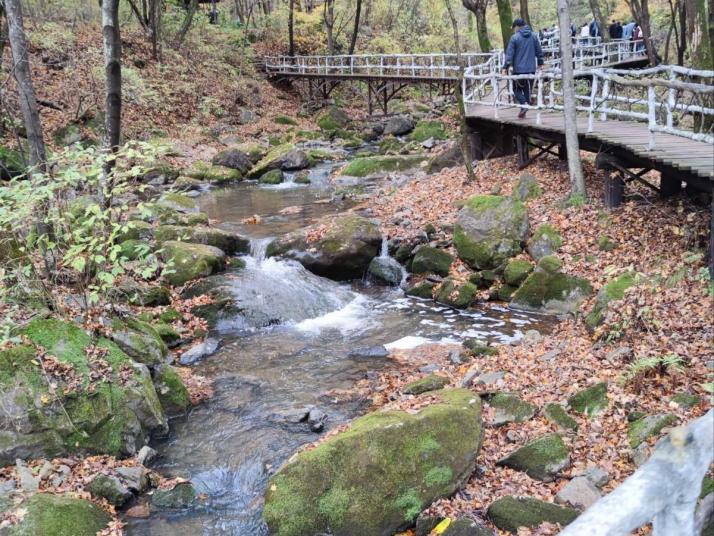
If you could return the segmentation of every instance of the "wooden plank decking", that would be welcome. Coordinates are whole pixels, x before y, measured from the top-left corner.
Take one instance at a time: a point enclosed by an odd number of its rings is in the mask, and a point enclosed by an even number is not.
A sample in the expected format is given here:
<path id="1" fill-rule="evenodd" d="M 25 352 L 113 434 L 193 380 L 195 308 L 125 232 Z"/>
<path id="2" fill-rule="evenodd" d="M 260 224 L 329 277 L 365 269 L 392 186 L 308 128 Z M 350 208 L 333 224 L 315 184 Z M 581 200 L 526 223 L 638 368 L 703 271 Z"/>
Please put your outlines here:
<path id="1" fill-rule="evenodd" d="M 644 160 L 654 162 L 692 174 L 705 179 L 714 180 L 714 148 L 711 144 L 673 135 L 662 133 L 655 133 L 656 148 L 649 151 L 649 131 L 646 123 L 613 120 L 610 116 L 607 121 L 595 120 L 592 132 L 588 132 L 588 118 L 578 117 L 578 133 L 581 140 L 596 141 L 606 145 L 619 147 Z M 564 117 L 562 113 L 551 111 L 541 111 L 541 123 L 537 124 L 537 111 L 529 110 L 526 118 L 518 119 L 518 107 L 498 108 L 498 118 L 494 118 L 494 109 L 490 105 L 466 104 L 466 115 L 470 118 L 487 120 L 493 122 L 512 125 L 533 131 L 540 131 L 564 134 Z"/>

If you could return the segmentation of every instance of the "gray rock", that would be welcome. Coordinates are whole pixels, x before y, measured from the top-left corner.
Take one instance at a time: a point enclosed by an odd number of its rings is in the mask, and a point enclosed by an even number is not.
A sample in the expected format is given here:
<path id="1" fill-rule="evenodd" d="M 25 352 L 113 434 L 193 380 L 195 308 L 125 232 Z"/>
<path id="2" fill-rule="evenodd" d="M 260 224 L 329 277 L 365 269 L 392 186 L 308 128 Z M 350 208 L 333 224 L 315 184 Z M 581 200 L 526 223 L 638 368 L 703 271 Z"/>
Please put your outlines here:
<path id="1" fill-rule="evenodd" d="M 535 415 L 536 407 L 522 400 L 514 394 L 506 393 L 498 393 L 489 400 L 489 405 L 495 409 L 493 424 L 497 426 L 512 422 L 521 423 L 531 419 Z"/>
<path id="2" fill-rule="evenodd" d="M 419 368 L 419 371 L 423 373 L 431 373 L 441 369 L 440 365 L 435 364 L 429 364 L 423 366 Z"/>
<path id="3" fill-rule="evenodd" d="M 628 346 L 621 346 L 611 351 L 606 355 L 605 359 L 612 363 L 621 363 L 627 361 L 633 354 L 633 350 Z"/>
<path id="4" fill-rule="evenodd" d="M 460 387 L 470 387 L 473 382 L 474 378 L 478 375 L 479 371 L 477 367 L 473 366 L 465 373 L 460 382 Z"/>
<path id="5" fill-rule="evenodd" d="M 185 482 L 176 485 L 173 489 L 159 489 L 154 492 L 151 499 L 151 505 L 152 509 L 157 509 L 161 510 L 165 509 L 172 510 L 184 509 L 192 505 L 196 500 L 196 493 L 191 483 Z"/>
<path id="6" fill-rule="evenodd" d="M 512 192 L 512 197 L 520 201 L 525 201 L 539 196 L 542 194 L 542 190 L 534 176 L 529 173 L 524 173 L 519 179 Z"/>
<path id="7" fill-rule="evenodd" d="M 583 476 L 579 476 L 574 478 L 556 494 L 555 502 L 559 504 L 569 505 L 579 510 L 585 510 L 597 501 L 602 495 L 596 486 L 587 478 Z"/>
<path id="8" fill-rule="evenodd" d="M 497 465 L 509 467 L 524 472 L 532 478 L 546 482 L 551 481 L 562 471 L 570 466 L 571 461 L 567 447 L 560 436 L 556 434 L 550 434 L 533 440 L 496 463 Z"/>
<path id="9" fill-rule="evenodd" d="M 325 423 L 327 419 L 327 414 L 323 411 L 319 409 L 315 408 L 309 412 L 307 421 L 311 431 L 318 433 L 323 430 Z"/>
<path id="10" fill-rule="evenodd" d="M 459 144 L 455 142 L 449 142 L 444 150 L 430 159 L 426 168 L 427 173 L 431 174 L 436 173 L 443 169 L 464 165 L 464 159 L 462 150 Z"/>
<path id="11" fill-rule="evenodd" d="M 310 164 L 307 154 L 303 151 L 299 149 L 291 149 L 284 157 L 281 168 L 284 171 L 294 171 L 308 168 Z"/>
<path id="12" fill-rule="evenodd" d="M 54 470 L 53 465 L 49 461 L 45 460 L 39 471 L 38 475 L 41 480 L 45 480 L 52 474 Z"/>
<path id="13" fill-rule="evenodd" d="M 222 151 L 213 157 L 211 164 L 237 170 L 244 174 L 248 172 L 252 166 L 252 162 L 246 153 L 234 148 Z"/>
<path id="14" fill-rule="evenodd" d="M 413 130 L 415 126 L 415 124 L 412 118 L 404 115 L 391 117 L 386 123 L 384 129 L 384 135 L 387 136 L 389 135 L 400 136 L 407 134 Z"/>
<path id="15" fill-rule="evenodd" d="M 485 385 L 496 385 L 500 382 L 502 382 L 505 376 L 505 371 L 496 371 L 482 374 L 477 377 L 476 382 L 478 386 L 478 384 Z"/>
<path id="16" fill-rule="evenodd" d="M 442 534 L 445 536 L 492 536 L 495 534 L 490 530 L 471 519 L 467 518 L 458 518 L 450 523 L 446 530 Z"/>
<path id="17" fill-rule="evenodd" d="M 607 484 L 610 479 L 609 474 L 605 470 L 600 467 L 592 467 L 583 472 L 581 476 L 585 477 L 593 484 L 597 487 L 601 488 Z"/>
<path id="18" fill-rule="evenodd" d="M 24 461 L 18 459 L 16 462 L 16 468 L 21 488 L 26 491 L 35 491 L 39 490 L 40 480 L 39 476 L 35 476 L 31 470 Z"/>
<path id="19" fill-rule="evenodd" d="M 57 467 L 56 472 L 50 480 L 51 485 L 55 487 L 59 487 L 63 483 L 64 483 L 67 478 L 71 473 L 71 468 L 66 465 L 62 464 Z"/>
<path id="20" fill-rule="evenodd" d="M 121 506 L 131 499 L 133 495 L 129 489 L 117 478 L 111 475 L 99 474 L 92 479 L 86 487 L 86 490 L 90 492 L 94 497 L 106 499 L 110 503 L 115 506 Z"/>
<path id="21" fill-rule="evenodd" d="M 527 330 L 522 339 L 523 344 L 536 344 L 542 341 L 543 337 L 538 331 L 534 330 Z"/>
<path id="22" fill-rule="evenodd" d="M 465 363 L 466 361 L 465 357 L 461 351 L 457 349 L 450 351 L 448 356 L 449 360 L 452 364 L 457 365 Z"/>
<path id="23" fill-rule="evenodd" d="M 238 115 L 238 123 L 242 125 L 246 125 L 255 122 L 256 116 L 254 112 L 247 108 L 241 108 L 241 109 Z"/>
<path id="24" fill-rule="evenodd" d="M 16 489 L 16 484 L 14 479 L 0 479 L 0 497 L 9 493 Z"/>
<path id="25" fill-rule="evenodd" d="M 644 464 L 647 460 L 649 456 L 649 445 L 645 442 L 640 444 L 630 452 L 630 457 L 635 466 L 639 467 Z"/>
<path id="26" fill-rule="evenodd" d="M 197 362 L 202 359 L 211 355 L 216 352 L 220 344 L 220 340 L 216 338 L 207 338 L 205 341 L 194 346 L 182 354 L 179 360 L 180 365 L 189 365 Z"/>
<path id="27" fill-rule="evenodd" d="M 403 276 L 403 270 L 400 264 L 394 259 L 390 257 L 383 257 L 375 257 L 370 263 L 368 269 L 369 274 L 375 279 L 380 282 L 383 282 L 395 286 L 401 283 Z"/>
<path id="28" fill-rule="evenodd" d="M 375 358 L 380 359 L 389 357 L 389 352 L 383 345 L 370 347 L 358 348 L 350 352 L 348 355 L 349 358 Z"/>
<path id="29" fill-rule="evenodd" d="M 145 444 L 139 451 L 137 455 L 137 460 L 141 465 L 145 465 L 151 462 L 157 455 L 157 451 Z"/>
<path id="30" fill-rule="evenodd" d="M 143 492 L 148 487 L 148 477 L 146 469 L 140 466 L 128 466 L 126 467 L 121 467 L 117 468 L 116 472 L 125 482 L 127 487 L 131 490 L 137 493 Z"/>

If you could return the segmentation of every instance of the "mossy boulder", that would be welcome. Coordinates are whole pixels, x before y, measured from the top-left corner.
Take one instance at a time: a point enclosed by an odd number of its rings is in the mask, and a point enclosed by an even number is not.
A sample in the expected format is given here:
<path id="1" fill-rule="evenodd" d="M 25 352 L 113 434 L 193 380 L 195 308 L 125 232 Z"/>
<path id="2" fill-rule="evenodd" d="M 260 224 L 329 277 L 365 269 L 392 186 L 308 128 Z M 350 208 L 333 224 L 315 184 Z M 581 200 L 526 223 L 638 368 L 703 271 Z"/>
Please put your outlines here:
<path id="1" fill-rule="evenodd" d="M 166 344 L 167 346 L 171 347 L 175 345 L 180 341 L 181 337 L 174 327 L 169 324 L 161 322 L 159 322 L 152 325 L 152 326 L 160 337 Z"/>
<path id="2" fill-rule="evenodd" d="M 548 255 L 541 258 L 538 262 L 538 268 L 550 274 L 555 274 L 559 271 L 562 266 L 562 263 L 558 257 L 554 255 Z"/>
<path id="3" fill-rule="evenodd" d="M 107 528 L 111 520 L 111 516 L 100 507 L 86 500 L 46 493 L 38 493 L 23 501 L 20 507 L 26 511 L 20 522 L 3 530 L 2 535 L 7 536 L 93 536 Z"/>
<path id="4" fill-rule="evenodd" d="M 442 400 L 423 408 L 415 414 L 399 411 L 378 411 L 355 420 L 346 431 L 328 439 L 313 449 L 301 452 L 282 467 L 269 483 L 263 515 L 272 534 L 280 536 L 297 536 L 330 532 L 336 536 L 388 536 L 412 524 L 421 510 L 438 498 L 450 496 L 467 480 L 474 466 L 482 438 L 480 399 L 469 391 L 462 389 L 447 389 L 429 395 L 438 397 Z"/>
<path id="5" fill-rule="evenodd" d="M 121 350 L 137 362 L 153 367 L 164 361 L 168 354 L 168 348 L 158 333 L 151 325 L 136 318 L 130 317 L 125 319 L 116 318 L 111 321 L 111 338 Z"/>
<path id="6" fill-rule="evenodd" d="M 567 275 L 562 273 L 552 273 L 539 269 L 531 274 L 513 295 L 510 306 L 516 309 L 554 313 L 576 313 L 581 302 L 592 293 L 592 288 L 589 282 L 584 279 Z"/>
<path id="7" fill-rule="evenodd" d="M 443 169 L 460 166 L 464 165 L 464 158 L 462 149 L 459 143 L 455 142 L 451 142 L 446 145 L 445 149 L 430 158 L 426 167 L 426 172 L 430 174 L 437 173 Z"/>
<path id="8" fill-rule="evenodd" d="M 283 255 L 295 259 L 313 273 L 336 280 L 346 280 L 360 278 L 364 275 L 372 259 L 377 256 L 382 240 L 381 234 L 376 224 L 370 220 L 356 215 L 344 215 L 333 218 L 323 219 L 314 226 L 288 235 L 269 244 L 266 253 L 269 256 Z M 321 237 L 314 241 L 308 239 L 318 229 L 321 233 Z"/>
<path id="9" fill-rule="evenodd" d="M 235 233 L 218 228 L 201 225 L 193 226 L 162 225 L 156 228 L 155 235 L 156 241 L 160 244 L 171 241 L 181 240 L 197 244 L 212 246 L 221 250 L 227 255 L 233 255 L 239 253 L 248 253 L 250 250 L 250 241 L 247 239 Z"/>
<path id="10" fill-rule="evenodd" d="M 21 332 L 29 340 L 70 370 L 59 377 L 51 377 L 52 388 L 40 364 L 41 358 L 36 347 L 24 345 L 0 351 L 0 403 L 5 411 L 0 417 L 0 464 L 13 463 L 16 458 L 54 457 L 76 452 L 103 453 L 118 456 L 134 455 L 147 441 L 153 432 L 163 433 L 167 432 L 167 423 L 147 368 L 135 362 L 112 341 L 102 338 L 96 339 L 95 357 L 88 357 L 87 350 L 95 347 L 91 337 L 76 325 L 57 320 L 37 318 Z M 100 370 L 99 378 L 90 382 L 90 376 Z"/>
<path id="11" fill-rule="evenodd" d="M 138 220 L 130 220 L 123 225 L 120 232 L 117 237 L 117 243 L 121 243 L 128 240 L 138 240 L 143 241 L 152 239 L 153 234 L 153 228 L 150 223 Z"/>
<path id="12" fill-rule="evenodd" d="M 444 277 L 449 274 L 451 265 L 454 261 L 454 257 L 447 252 L 443 250 L 427 246 L 418 249 L 413 259 L 411 267 L 412 272 L 418 274 L 424 274 L 433 273 Z"/>
<path id="13" fill-rule="evenodd" d="M 393 258 L 385 256 L 379 256 L 372 259 L 368 267 L 368 273 L 376 282 L 395 286 L 400 284 L 404 275 L 402 266 Z"/>
<path id="14" fill-rule="evenodd" d="M 488 509 L 487 516 L 499 529 L 513 533 L 517 533 L 520 527 L 535 528 L 545 522 L 566 525 L 575 520 L 579 513 L 574 509 L 560 506 L 533 498 L 525 497 L 506 496 L 492 503 Z"/>
<path id="15" fill-rule="evenodd" d="M 231 169 L 236 170 L 242 175 L 244 175 L 249 171 L 253 164 L 253 162 L 249 154 L 237 148 L 230 148 L 217 153 L 212 159 L 211 163 L 215 166 L 219 166 Z"/>
<path id="16" fill-rule="evenodd" d="M 517 287 L 523 283 L 534 268 L 531 263 L 524 259 L 513 259 L 508 262 L 504 271 L 504 279 L 505 283 L 514 287 Z"/>
<path id="17" fill-rule="evenodd" d="M 650 437 L 654 437 L 660 433 L 662 429 L 673 424 L 677 421 L 677 416 L 670 414 L 658 414 L 654 415 L 649 415 L 633 421 L 629 423 L 627 435 L 629 443 L 632 448 L 636 448 Z"/>
<path id="18" fill-rule="evenodd" d="M 283 166 L 288 156 L 296 147 L 290 143 L 283 143 L 270 149 L 261 160 L 252 167 L 248 174 L 248 178 L 257 179 L 269 171 L 276 169 L 283 169 Z"/>
<path id="19" fill-rule="evenodd" d="M 379 145 L 379 153 L 382 155 L 394 155 L 399 154 L 405 144 L 397 138 L 393 136 L 388 136 L 381 141 Z"/>
<path id="20" fill-rule="evenodd" d="M 421 155 L 393 155 L 391 156 L 378 156 L 357 158 L 353 160 L 345 167 L 341 173 L 343 176 L 364 177 L 398 171 L 406 171 L 417 167 L 426 159 Z"/>
<path id="21" fill-rule="evenodd" d="M 474 300 L 478 292 L 478 288 L 470 282 L 459 282 L 452 278 L 446 278 L 442 283 L 437 292 L 436 299 L 437 302 L 459 309 L 467 308 Z"/>
<path id="22" fill-rule="evenodd" d="M 405 293 L 409 296 L 426 299 L 432 299 L 434 290 L 437 284 L 427 281 L 418 283 L 410 287 Z"/>
<path id="23" fill-rule="evenodd" d="M 115 506 L 121 506 L 134 496 L 122 483 L 117 477 L 100 473 L 93 478 L 85 488 L 93 497 L 106 499 L 109 503 Z"/>
<path id="24" fill-rule="evenodd" d="M 416 125 L 408 137 L 411 140 L 419 142 L 423 142 L 430 139 L 439 140 L 444 140 L 448 138 L 448 133 L 443 122 L 439 121 L 419 121 Z"/>
<path id="25" fill-rule="evenodd" d="M 235 148 L 245 154 L 253 165 L 257 163 L 267 154 L 268 150 L 267 148 L 260 144 L 255 142 L 246 142 L 236 146 Z"/>
<path id="26" fill-rule="evenodd" d="M 178 374 L 175 368 L 169 365 L 162 365 L 155 370 L 153 377 L 154 385 L 160 402 L 165 412 L 169 414 L 185 412 L 190 407 L 191 403 L 189 392 Z"/>
<path id="27" fill-rule="evenodd" d="M 527 240 L 527 251 L 536 261 L 546 256 L 555 254 L 562 245 L 562 238 L 559 232 L 550 224 L 543 224 L 538 226 L 531 237 Z"/>
<path id="28" fill-rule="evenodd" d="M 600 325 L 603 321 L 607 313 L 608 307 L 611 302 L 617 301 L 623 299 L 626 291 L 640 282 L 640 276 L 632 272 L 627 272 L 610 281 L 598 292 L 594 306 L 590 313 L 586 316 L 585 321 L 588 326 L 593 329 Z"/>
<path id="29" fill-rule="evenodd" d="M 284 179 L 284 175 L 282 170 L 278 169 L 274 169 L 269 171 L 262 175 L 259 179 L 259 183 L 263 184 L 272 185 L 276 185 L 282 183 Z"/>
<path id="30" fill-rule="evenodd" d="M 327 132 L 330 132 L 349 127 L 350 122 L 350 118 L 343 110 L 335 106 L 331 106 L 318 116 L 317 123 L 320 129 Z"/>
<path id="31" fill-rule="evenodd" d="M 463 346 L 468 349 L 472 356 L 491 356 L 498 355 L 499 351 L 497 347 L 487 345 L 477 339 L 468 339 L 463 342 Z"/>
<path id="32" fill-rule="evenodd" d="M 508 456 L 498 461 L 497 465 L 509 467 L 524 472 L 532 478 L 543 481 L 551 481 L 562 471 L 571 465 L 569 452 L 561 437 L 557 434 L 550 434 L 536 439 L 519 448 Z"/>
<path id="33" fill-rule="evenodd" d="M 543 192 L 535 177 L 529 173 L 525 173 L 520 176 L 518 181 L 514 187 L 512 193 L 513 198 L 519 201 L 526 201 L 540 196 Z"/>
<path id="34" fill-rule="evenodd" d="M 165 281 L 174 286 L 181 286 L 189 281 L 223 271 L 225 267 L 225 252 L 215 247 L 207 245 L 175 241 L 168 241 L 163 244 L 162 259 L 171 263 L 169 269 L 164 271 L 162 277 Z"/>
<path id="35" fill-rule="evenodd" d="M 151 506 L 152 510 L 179 510 L 187 508 L 193 505 L 197 499 L 197 495 L 193 485 L 189 482 L 182 482 L 170 489 L 159 489 L 155 490 L 151 497 Z"/>
<path id="36" fill-rule="evenodd" d="M 223 166 L 209 164 L 204 162 L 195 162 L 191 169 L 186 171 L 186 175 L 190 178 L 218 185 L 233 182 L 240 181 L 243 177 L 243 172 Z"/>
<path id="37" fill-rule="evenodd" d="M 531 419 L 535 415 L 536 407 L 522 400 L 516 395 L 509 393 L 497 393 L 489 399 L 488 404 L 495 410 L 494 415 L 493 424 L 497 426 L 513 422 L 517 423 L 521 423 Z"/>
<path id="38" fill-rule="evenodd" d="M 430 374 L 430 375 L 410 383 L 405 386 L 401 391 L 405 394 L 418 395 L 430 391 L 434 391 L 442 389 L 449 383 L 449 379 L 447 377 Z"/>
<path id="39" fill-rule="evenodd" d="M 561 428 L 574 431 L 578 429 L 578 424 L 576 420 L 570 416 L 562 405 L 554 403 L 550 403 L 545 406 L 544 413 L 547 419 Z"/>
<path id="40" fill-rule="evenodd" d="M 607 382 L 599 382 L 571 396 L 568 400 L 568 404 L 571 408 L 579 413 L 587 415 L 591 417 L 597 414 L 608 407 L 609 403 L 607 395 Z"/>
<path id="41" fill-rule="evenodd" d="M 526 207 L 523 203 L 504 196 L 480 195 L 468 199 L 458 214 L 454 232 L 454 241 L 459 257 L 471 267 L 478 270 L 493 269 L 503 265 L 505 261 L 521 252 L 528 230 L 528 216 Z"/>
<path id="42" fill-rule="evenodd" d="M 169 289 L 163 286 L 159 286 L 143 284 L 132 280 L 126 280 L 110 291 L 110 296 L 116 301 L 137 306 L 150 307 L 170 305 L 171 300 L 171 295 Z"/>

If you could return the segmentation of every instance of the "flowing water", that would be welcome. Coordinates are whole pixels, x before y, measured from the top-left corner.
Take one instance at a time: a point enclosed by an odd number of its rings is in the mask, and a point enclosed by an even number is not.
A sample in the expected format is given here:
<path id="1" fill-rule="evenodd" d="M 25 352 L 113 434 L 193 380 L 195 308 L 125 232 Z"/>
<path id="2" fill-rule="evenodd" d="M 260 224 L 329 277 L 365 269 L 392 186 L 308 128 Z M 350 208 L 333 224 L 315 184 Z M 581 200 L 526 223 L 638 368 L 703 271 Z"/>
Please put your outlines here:
<path id="1" fill-rule="evenodd" d="M 170 437 L 154 445 L 161 455 L 154 467 L 165 474 L 190 478 L 205 500 L 189 511 L 155 514 L 147 519 L 130 519 L 127 533 L 136 536 L 175 536 L 212 535 L 261 536 L 268 533 L 261 520 L 262 498 L 269 475 L 301 445 L 319 438 L 301 418 L 313 406 L 327 413 L 326 429 L 334 427 L 359 414 L 362 409 L 356 402 L 336 403 L 321 395 L 331 389 L 346 389 L 389 364 L 385 359 L 349 357 L 356 348 L 385 344 L 389 347 L 410 347 L 425 341 L 454 341 L 475 337 L 487 342 L 510 342 L 527 330 L 544 326 L 544 319 L 502 310 L 458 312 L 429 301 L 406 298 L 399 288 L 373 287 L 363 283 L 339 284 L 311 274 L 294 261 L 263 258 L 269 238 L 309 225 L 316 217 L 345 210 L 347 204 L 333 200 L 329 178 L 331 164 L 325 164 L 312 171 L 313 184 L 306 186 L 291 183 L 270 187 L 247 184 L 207 193 L 201 201 L 204 212 L 252 238 L 252 252 L 241 272 L 219 276 L 221 285 L 230 289 L 241 311 L 221 321 L 216 329 L 223 341 L 219 351 L 196 366 L 196 372 L 214 380 L 215 396 L 185 417 L 172 420 Z M 261 219 L 258 225 L 240 223 L 255 214 Z"/>

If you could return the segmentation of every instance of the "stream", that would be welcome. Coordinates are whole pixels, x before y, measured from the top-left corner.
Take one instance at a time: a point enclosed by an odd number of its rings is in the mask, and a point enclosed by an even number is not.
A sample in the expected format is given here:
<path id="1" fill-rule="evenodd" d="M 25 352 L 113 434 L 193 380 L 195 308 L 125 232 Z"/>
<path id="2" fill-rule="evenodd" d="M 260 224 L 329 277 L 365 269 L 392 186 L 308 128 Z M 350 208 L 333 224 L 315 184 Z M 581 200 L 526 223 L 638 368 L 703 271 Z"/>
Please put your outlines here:
<path id="1" fill-rule="evenodd" d="M 319 395 L 333 389 L 349 389 L 358 380 L 377 373 L 389 363 L 387 359 L 349 357 L 355 349 L 384 344 L 394 348 L 410 347 L 425 341 L 456 342 L 464 338 L 479 338 L 485 342 L 506 343 L 518 338 L 528 329 L 539 329 L 547 320 L 502 309 L 455 311 L 430 301 L 407 298 L 401 289 L 372 286 L 363 282 L 340 284 L 311 274 L 295 261 L 263 258 L 268 239 L 307 226 L 319 217 L 344 211 L 352 204 L 333 197 L 335 186 L 328 180 L 336 164 L 324 163 L 310 170 L 311 185 L 296 185 L 291 178 L 277 187 L 246 183 L 233 187 L 209 191 L 200 198 L 201 209 L 228 228 L 251 238 L 253 247 L 243 270 L 221 276 L 247 313 L 222 320 L 215 329 L 223 342 L 218 352 L 195 366 L 196 372 L 214 381 L 215 397 L 171 422 L 170 437 L 153 443 L 160 455 L 152 467 L 167 476 L 179 476 L 190 479 L 205 498 L 189 511 L 153 513 L 148 519 L 127 518 L 127 534 L 134 536 L 188 536 L 201 535 L 262 536 L 268 533 L 261 519 L 262 499 L 269 476 L 302 445 L 320 438 L 300 418 L 313 406 L 327 414 L 326 431 L 358 415 L 365 409 L 355 402 L 335 403 Z M 259 224 L 240 223 L 257 215 Z"/>

